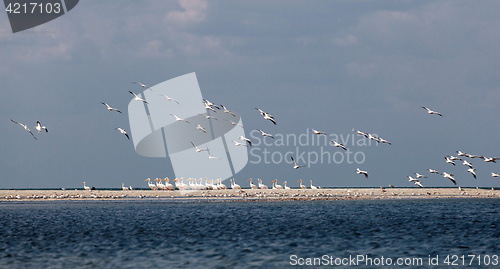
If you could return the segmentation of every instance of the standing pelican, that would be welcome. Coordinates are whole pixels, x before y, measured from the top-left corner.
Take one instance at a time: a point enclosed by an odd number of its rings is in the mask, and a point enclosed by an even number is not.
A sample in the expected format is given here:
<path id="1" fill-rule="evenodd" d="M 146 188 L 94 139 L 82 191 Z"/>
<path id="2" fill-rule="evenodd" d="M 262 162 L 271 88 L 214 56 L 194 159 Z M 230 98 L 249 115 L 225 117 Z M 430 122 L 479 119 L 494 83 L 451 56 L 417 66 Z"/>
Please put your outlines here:
<path id="1" fill-rule="evenodd" d="M 285 189 L 289 189 L 291 188 L 286 185 L 287 183 L 287 181 L 285 181 L 281 184 L 284 185 L 284 189 L 287 190 Z"/>
<path id="2" fill-rule="evenodd" d="M 299 185 L 301 189 L 307 189 L 307 187 L 306 186 L 302 184 L 302 178 L 301 180 L 297 181 L 301 184 Z"/>
<path id="3" fill-rule="evenodd" d="M 88 186 L 86 186 L 86 182 L 83 182 L 84 188 L 84 189 L 89 191 L 92 189 Z"/>
<path id="4" fill-rule="evenodd" d="M 19 123 L 11 119 L 12 122 L 21 126 L 32 135 L 35 140 L 37 140 L 37 139 L 30 130 L 27 126 L 28 125 L 25 125 L 21 123 Z"/>
<path id="5" fill-rule="evenodd" d="M 310 182 L 310 188 L 313 189 L 317 189 L 317 187 L 315 186 L 313 186 L 312 181 L 311 179 Z"/>
<path id="6" fill-rule="evenodd" d="M 263 183 L 261 179 L 258 179 L 258 184 L 260 189 L 268 189 L 268 186 L 264 184 Z"/>
<path id="7" fill-rule="evenodd" d="M 246 180 L 250 182 L 250 185 L 251 189 L 258 189 L 258 187 L 254 184 L 253 183 L 251 178 L 248 180 Z"/>
<path id="8" fill-rule="evenodd" d="M 128 187 L 126 187 L 125 188 L 124 183 L 122 183 L 122 190 L 129 190 Z"/>
<path id="9" fill-rule="evenodd" d="M 241 186 L 235 183 L 235 179 L 233 178 L 231 181 L 231 188 L 234 189 L 241 189 Z"/>

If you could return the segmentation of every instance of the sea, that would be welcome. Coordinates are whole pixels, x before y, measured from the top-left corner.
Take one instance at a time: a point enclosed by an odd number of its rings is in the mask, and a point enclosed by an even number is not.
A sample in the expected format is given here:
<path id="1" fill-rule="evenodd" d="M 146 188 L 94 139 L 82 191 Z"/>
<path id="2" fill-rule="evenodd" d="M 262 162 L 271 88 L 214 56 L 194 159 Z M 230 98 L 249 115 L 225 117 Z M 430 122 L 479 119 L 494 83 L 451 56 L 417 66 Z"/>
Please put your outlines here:
<path id="1" fill-rule="evenodd" d="M 233 201 L 211 202 L 204 200 L 163 199 L 151 198 L 136 200 L 62 201 L 0 201 L 0 268 L 293 268 L 297 267 L 320 268 L 334 267 L 391 268 L 500 268 L 500 199 L 428 199 L 321 201 Z"/>

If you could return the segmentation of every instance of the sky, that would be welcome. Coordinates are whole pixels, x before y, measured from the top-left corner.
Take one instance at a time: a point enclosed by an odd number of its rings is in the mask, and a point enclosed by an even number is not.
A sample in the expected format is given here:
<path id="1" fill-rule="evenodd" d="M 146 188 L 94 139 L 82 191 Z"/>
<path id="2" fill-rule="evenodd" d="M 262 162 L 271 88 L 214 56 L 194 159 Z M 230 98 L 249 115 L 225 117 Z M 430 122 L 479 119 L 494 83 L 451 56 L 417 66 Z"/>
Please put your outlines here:
<path id="1" fill-rule="evenodd" d="M 406 177 L 416 172 L 427 175 L 422 184 L 427 187 L 456 185 L 439 175 L 429 175 L 427 168 L 454 173 L 458 186 L 500 187 L 500 178 L 491 178 L 491 172 L 500 173 L 500 164 L 485 163 L 480 159 L 470 159 L 479 178 L 474 179 L 459 161 L 455 167 L 445 163 L 444 155 L 456 155 L 457 150 L 473 154 L 499 158 L 500 68 L 500 2 L 496 1 L 226 1 L 189 0 L 167 1 L 104 1 L 85 0 L 63 16 L 40 26 L 13 34 L 6 13 L 0 12 L 0 77 L 2 93 L 0 100 L 0 120 L 3 124 L 0 142 L 0 188 L 83 188 L 83 181 L 98 188 L 120 188 L 122 183 L 138 188 L 147 188 L 146 178 L 175 177 L 169 158 L 146 158 L 136 153 L 132 142 L 113 128 L 119 127 L 130 130 L 126 109 L 132 97 L 127 91 L 141 91 L 132 81 L 153 85 L 195 71 L 203 97 L 239 113 L 245 126 L 245 135 L 255 142 L 249 150 L 249 163 L 234 177 L 241 186 L 248 187 L 248 178 L 262 178 L 265 184 L 275 179 L 288 182 L 288 186 L 297 187 L 299 178 L 306 184 L 325 187 L 414 186 Z M 350 154 L 328 144 L 312 145 L 312 128 L 326 132 L 330 139 L 343 138 Z M 261 129 L 276 136 L 303 136 L 302 144 L 283 143 L 266 138 L 266 144 L 254 129 Z M 27 124 L 33 132 L 37 119 L 47 126 L 49 133 L 36 134 L 38 141 L 9 119 Z M 355 130 L 372 133 L 390 141 L 393 145 L 369 143 L 355 134 Z M 263 119 L 255 107 L 261 108 L 275 117 L 277 125 Z M 290 150 L 303 168 L 294 169 L 288 158 Z M 125 113 L 108 112 L 100 102 L 105 102 Z M 444 117 L 427 114 L 422 105 L 437 111 Z M 358 167 L 369 172 L 369 178 L 354 173 Z M 321 154 L 332 157 L 314 162 Z"/>

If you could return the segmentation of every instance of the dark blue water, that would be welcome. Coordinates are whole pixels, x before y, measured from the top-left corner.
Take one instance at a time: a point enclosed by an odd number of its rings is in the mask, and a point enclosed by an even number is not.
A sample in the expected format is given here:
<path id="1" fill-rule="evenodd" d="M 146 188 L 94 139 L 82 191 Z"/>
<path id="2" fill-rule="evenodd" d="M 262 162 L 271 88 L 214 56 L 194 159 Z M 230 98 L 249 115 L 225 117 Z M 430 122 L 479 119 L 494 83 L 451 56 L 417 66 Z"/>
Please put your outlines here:
<path id="1" fill-rule="evenodd" d="M 428 267 L 428 256 L 435 257 L 439 254 L 439 267 L 450 267 L 443 263 L 446 255 L 481 255 L 481 266 L 484 261 L 484 255 L 500 255 L 500 199 L 439 199 L 431 200 L 351 201 L 229 202 L 212 203 L 201 201 L 180 202 L 171 200 L 109 201 L 0 202 L 0 267 L 5 268 L 226 268 L 278 268 L 289 267 L 300 258 L 320 258 L 324 255 L 340 258 L 359 255 L 367 255 L 373 259 L 382 257 L 393 259 L 411 257 L 423 258 L 423 266 L 405 266 L 410 267 Z M 478 267 L 478 261 L 474 260 L 470 267 Z M 296 255 L 291 261 L 290 255 Z"/>

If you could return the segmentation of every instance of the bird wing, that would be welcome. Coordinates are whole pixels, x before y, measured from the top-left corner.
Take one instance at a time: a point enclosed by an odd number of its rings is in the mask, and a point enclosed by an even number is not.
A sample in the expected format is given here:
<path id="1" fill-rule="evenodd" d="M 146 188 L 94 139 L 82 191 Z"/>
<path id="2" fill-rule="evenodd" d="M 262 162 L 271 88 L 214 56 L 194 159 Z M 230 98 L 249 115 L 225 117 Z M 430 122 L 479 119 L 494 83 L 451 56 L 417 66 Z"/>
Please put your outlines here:
<path id="1" fill-rule="evenodd" d="M 32 135 L 35 140 L 37 140 L 37 139 L 34 135 L 30 130 L 28 130 L 31 135 Z"/>
<path id="2" fill-rule="evenodd" d="M 130 141 L 130 138 L 128 134 L 126 132 L 125 135 Z"/>

